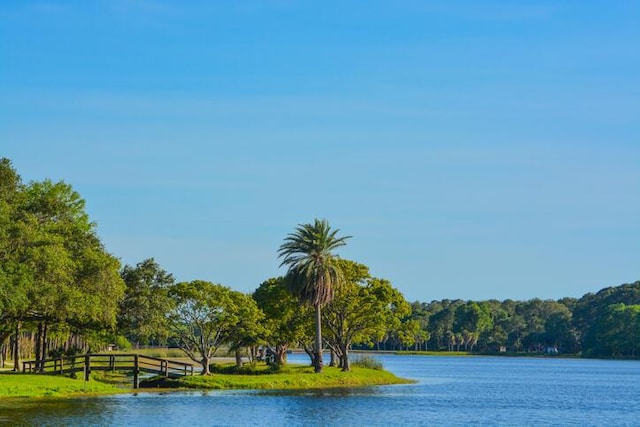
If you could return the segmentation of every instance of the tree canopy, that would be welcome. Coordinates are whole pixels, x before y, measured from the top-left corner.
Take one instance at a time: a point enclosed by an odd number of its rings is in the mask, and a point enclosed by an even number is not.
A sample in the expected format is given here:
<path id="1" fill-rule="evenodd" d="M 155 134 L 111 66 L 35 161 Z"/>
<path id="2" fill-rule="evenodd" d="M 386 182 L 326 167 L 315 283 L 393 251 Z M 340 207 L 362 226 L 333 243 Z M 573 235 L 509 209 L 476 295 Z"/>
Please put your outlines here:
<path id="1" fill-rule="evenodd" d="M 202 365 L 202 375 L 208 375 L 210 371 L 210 361 L 220 346 L 225 343 L 240 343 L 257 341 L 259 331 L 252 327 L 260 321 L 261 315 L 252 300 L 225 286 L 201 280 L 197 280 L 190 282 L 182 282 L 171 286 L 168 291 L 169 295 L 175 302 L 175 306 L 170 312 L 168 318 L 170 329 L 180 348 L 194 361 Z"/>
<path id="2" fill-rule="evenodd" d="M 0 267 L 0 318 L 4 335 L 26 322 L 37 325 L 36 348 L 36 359 L 46 358 L 47 344 L 47 334 L 50 327 L 62 327 L 73 330 L 96 330 L 114 328 L 119 302 L 123 295 L 124 285 L 118 273 L 119 261 L 105 250 L 95 231 L 95 224 L 90 221 L 85 210 L 85 202 L 71 186 L 61 181 L 55 183 L 50 180 L 23 184 L 8 160 L 2 159 L 0 163 L 0 234 L 3 238 L 0 247 L 1 262 Z"/>
<path id="3" fill-rule="evenodd" d="M 134 267 L 127 265 L 121 270 L 121 276 L 126 286 L 125 295 L 119 306 L 118 326 L 119 332 L 125 335 L 128 340 L 137 346 L 163 342 L 168 339 L 167 315 L 174 303 L 168 294 L 168 288 L 175 283 L 173 276 L 164 270 L 151 258 L 142 261 Z"/>
<path id="4" fill-rule="evenodd" d="M 346 260 L 337 260 L 336 264 L 341 270 L 345 279 L 343 285 L 337 289 L 335 299 L 325 307 L 323 319 L 327 332 L 327 338 L 328 345 L 338 356 L 341 368 L 345 371 L 350 371 L 349 352 L 352 344 L 363 344 L 371 346 L 382 339 L 390 331 L 399 329 L 403 319 L 410 314 L 410 307 L 400 292 L 393 288 L 389 281 L 370 277 L 369 270 L 365 265 Z"/>

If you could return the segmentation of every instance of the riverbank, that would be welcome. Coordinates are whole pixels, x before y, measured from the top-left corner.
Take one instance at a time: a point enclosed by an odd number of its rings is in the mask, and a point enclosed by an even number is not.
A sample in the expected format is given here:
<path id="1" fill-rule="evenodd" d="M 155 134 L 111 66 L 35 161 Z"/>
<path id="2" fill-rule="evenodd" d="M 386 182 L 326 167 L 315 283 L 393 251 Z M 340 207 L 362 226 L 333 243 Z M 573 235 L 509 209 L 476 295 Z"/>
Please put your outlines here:
<path id="1" fill-rule="evenodd" d="M 86 382 L 81 379 L 72 379 L 68 377 L 60 376 L 26 374 L 7 372 L 2 372 L 0 375 L 0 398 L 30 398 L 91 396 L 117 394 L 130 391 L 115 386 L 94 380 Z"/>
<path id="2" fill-rule="evenodd" d="M 158 378 L 141 382 L 141 388 L 134 391 L 156 391 L 170 389 L 200 389 L 204 390 L 239 389 L 309 389 L 359 387 L 411 383 L 413 381 L 397 377 L 388 371 L 354 367 L 351 372 L 341 372 L 338 368 L 326 367 L 322 374 L 314 374 L 312 368 L 307 366 L 291 365 L 283 367 L 279 372 L 258 372 L 249 374 L 229 373 L 214 373 L 208 376 L 195 375 L 177 379 Z M 124 388 L 93 379 L 87 382 L 62 376 L 39 375 L 5 372 L 0 374 L 0 398 L 30 398 L 94 396 L 134 392 L 131 387 Z"/>
<path id="3" fill-rule="evenodd" d="M 163 388 L 214 389 L 309 389 L 361 387 L 413 383 L 415 381 L 398 377 L 388 371 L 357 367 L 353 367 L 350 372 L 343 372 L 338 368 L 326 366 L 321 374 L 315 374 L 312 367 L 299 365 L 287 365 L 277 372 L 258 372 L 250 374 L 214 373 L 209 376 L 196 375 L 175 379 L 168 379 L 162 378 L 141 383 L 146 388 L 159 387 Z"/>

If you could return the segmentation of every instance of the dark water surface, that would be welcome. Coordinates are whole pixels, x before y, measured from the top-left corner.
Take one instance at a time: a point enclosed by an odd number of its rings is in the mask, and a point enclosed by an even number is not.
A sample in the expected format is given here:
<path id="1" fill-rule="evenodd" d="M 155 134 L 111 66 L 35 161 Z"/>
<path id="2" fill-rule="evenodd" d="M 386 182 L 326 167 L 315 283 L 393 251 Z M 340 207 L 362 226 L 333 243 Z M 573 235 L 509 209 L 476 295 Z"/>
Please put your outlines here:
<path id="1" fill-rule="evenodd" d="M 539 358 L 385 356 L 379 356 L 387 369 L 402 377 L 416 379 L 416 384 L 354 389 L 315 391 L 231 391 L 148 393 L 92 398 L 49 400 L 20 403 L 19 408 L 0 403 L 0 424 L 68 426 L 103 425 L 150 426 L 173 425 L 205 426 L 224 425 L 262 426 L 281 425 L 297 426 L 302 425 L 447 425 L 575 425 L 584 426 L 621 425 L 640 426 L 640 362 Z M 306 362 L 305 358 L 294 355 L 290 361 Z"/>

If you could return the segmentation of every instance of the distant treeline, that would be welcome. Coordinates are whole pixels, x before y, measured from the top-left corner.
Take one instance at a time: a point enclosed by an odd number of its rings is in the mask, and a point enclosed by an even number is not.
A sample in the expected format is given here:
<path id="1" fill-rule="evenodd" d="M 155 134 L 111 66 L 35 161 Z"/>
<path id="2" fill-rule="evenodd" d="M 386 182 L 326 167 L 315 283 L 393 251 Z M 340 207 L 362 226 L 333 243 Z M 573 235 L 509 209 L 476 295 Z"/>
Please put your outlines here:
<path id="1" fill-rule="evenodd" d="M 589 293 L 580 298 L 564 298 L 558 301 L 534 299 L 526 301 L 499 300 L 477 301 L 449 300 L 433 301 L 429 303 L 413 302 L 411 318 L 419 324 L 421 337 L 417 337 L 411 349 L 418 350 L 469 351 L 484 353 L 505 352 L 542 352 L 581 355 L 585 357 L 632 358 L 640 356 L 640 281 L 630 284 L 605 288 L 594 294 Z M 391 336 L 376 345 L 380 349 L 395 350 L 411 348 L 403 344 L 401 335 Z"/>

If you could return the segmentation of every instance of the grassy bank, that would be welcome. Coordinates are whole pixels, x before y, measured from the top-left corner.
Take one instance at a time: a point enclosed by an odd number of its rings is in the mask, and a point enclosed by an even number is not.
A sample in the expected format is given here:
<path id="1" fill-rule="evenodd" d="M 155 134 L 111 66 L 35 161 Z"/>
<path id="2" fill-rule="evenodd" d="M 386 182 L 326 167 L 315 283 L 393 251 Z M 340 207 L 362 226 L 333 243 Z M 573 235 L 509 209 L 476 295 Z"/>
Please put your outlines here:
<path id="1" fill-rule="evenodd" d="M 4 372 L 0 374 L 0 398 L 70 397 L 92 395 L 100 395 L 121 393 L 127 391 L 112 385 L 93 380 L 85 383 L 82 379 L 72 379 L 67 377 L 57 376 L 10 373 Z"/>
<path id="2" fill-rule="evenodd" d="M 142 391 L 149 391 L 168 388 L 179 389 L 311 389 L 372 386 L 409 383 L 413 381 L 399 378 L 387 371 L 356 367 L 350 372 L 341 372 L 338 368 L 326 367 L 322 374 L 314 374 L 312 368 L 308 366 L 289 365 L 276 372 L 270 372 L 265 368 L 235 372 L 233 366 L 220 366 L 209 376 L 198 375 L 176 379 L 161 378 L 141 383 Z M 127 379 L 120 381 L 109 376 L 99 376 L 104 381 L 114 382 L 110 384 L 94 379 L 85 383 L 82 379 L 75 379 L 59 376 L 24 374 L 6 372 L 0 374 L 0 399 L 5 398 L 73 397 L 124 393 L 132 391 Z M 113 385 L 118 383 L 120 387 Z"/>
<path id="3" fill-rule="evenodd" d="M 387 371 L 356 367 L 352 368 L 352 372 L 341 372 L 339 368 L 325 367 L 322 374 L 315 374 L 310 366 L 289 365 L 274 373 L 264 371 L 253 372 L 249 374 L 225 373 L 223 369 L 208 376 L 194 376 L 171 380 L 162 379 L 155 382 L 149 382 L 148 387 L 168 387 L 198 389 L 313 389 L 369 386 L 412 383 L 413 381 L 400 378 Z"/>

